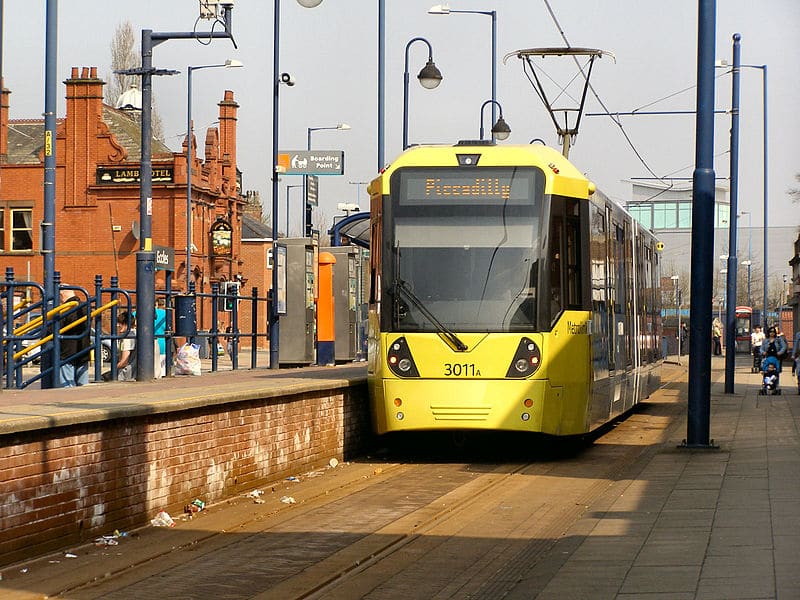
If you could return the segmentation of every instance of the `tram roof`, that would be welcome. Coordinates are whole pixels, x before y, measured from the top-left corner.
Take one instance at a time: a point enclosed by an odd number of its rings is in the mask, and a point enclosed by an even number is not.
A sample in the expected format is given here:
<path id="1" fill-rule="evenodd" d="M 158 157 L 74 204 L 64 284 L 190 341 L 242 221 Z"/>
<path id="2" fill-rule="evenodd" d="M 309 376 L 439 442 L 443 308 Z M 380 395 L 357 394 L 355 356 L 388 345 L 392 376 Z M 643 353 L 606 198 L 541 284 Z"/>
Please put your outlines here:
<path id="1" fill-rule="evenodd" d="M 381 185 L 383 195 L 389 192 L 389 180 L 393 172 L 404 167 L 452 167 L 465 166 L 459 161 L 459 156 L 474 155 L 471 165 L 488 166 L 532 166 L 541 168 L 546 178 L 545 193 L 558 193 L 585 198 L 594 191 L 594 185 L 566 158 L 558 151 L 548 146 L 537 144 L 515 145 L 504 144 L 500 145 L 478 141 L 465 141 L 452 145 L 421 145 L 411 147 L 397 157 L 369 186 L 370 194 L 376 185 Z"/>

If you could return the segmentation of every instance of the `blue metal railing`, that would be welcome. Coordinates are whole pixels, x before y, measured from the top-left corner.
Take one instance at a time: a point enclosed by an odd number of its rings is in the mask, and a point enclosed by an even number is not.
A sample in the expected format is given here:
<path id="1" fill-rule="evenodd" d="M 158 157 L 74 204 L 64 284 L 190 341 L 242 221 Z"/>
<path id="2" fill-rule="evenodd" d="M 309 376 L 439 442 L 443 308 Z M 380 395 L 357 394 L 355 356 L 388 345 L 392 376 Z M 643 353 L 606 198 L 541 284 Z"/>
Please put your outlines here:
<path id="1" fill-rule="evenodd" d="M 3 378 L 2 387 L 22 389 L 38 382 L 47 387 L 61 387 L 60 373 L 61 365 L 94 351 L 93 380 L 103 381 L 103 346 L 108 349 L 110 364 L 105 376 L 112 381 L 118 378 L 119 341 L 126 337 L 132 325 L 131 316 L 135 314 L 135 291 L 119 288 L 118 277 L 111 277 L 109 287 L 104 286 L 102 276 L 96 275 L 93 294 L 81 287 L 61 284 L 59 272 L 54 276 L 56 293 L 68 289 L 79 301 L 65 304 L 54 302 L 55 308 L 46 314 L 45 288 L 37 282 L 15 280 L 13 269 L 8 267 L 0 287 L 0 330 L 2 334 L 2 350 L 0 354 L 0 372 Z M 259 331 L 259 316 L 267 314 L 267 298 L 259 296 L 257 287 L 252 288 L 251 294 L 234 296 L 221 293 L 218 284 L 213 283 L 210 293 L 196 293 L 197 302 L 210 309 L 209 329 L 198 331 L 186 341 L 210 346 L 211 371 L 218 371 L 219 365 L 218 348 L 222 339 L 229 344 L 232 368 L 239 369 L 238 353 L 243 341 L 250 341 L 250 369 L 258 367 L 258 341 L 268 338 L 268 331 Z M 156 333 L 156 339 L 164 339 L 166 375 L 171 377 L 175 344 L 179 339 L 173 332 L 174 298 L 177 294 L 171 290 L 169 276 L 164 289 L 155 291 L 157 305 L 161 299 L 167 316 L 164 331 Z M 60 355 L 63 340 L 75 340 L 84 335 L 64 330 L 75 315 L 86 315 L 91 327 L 91 346 L 62 359 Z M 244 312 L 249 310 L 250 326 L 248 332 L 240 329 Z M 128 311 L 128 321 L 118 328 L 118 319 L 122 310 Z M 221 319 L 219 309 L 227 305 L 230 309 L 228 317 Z M 32 368 L 39 362 L 38 373 Z"/>

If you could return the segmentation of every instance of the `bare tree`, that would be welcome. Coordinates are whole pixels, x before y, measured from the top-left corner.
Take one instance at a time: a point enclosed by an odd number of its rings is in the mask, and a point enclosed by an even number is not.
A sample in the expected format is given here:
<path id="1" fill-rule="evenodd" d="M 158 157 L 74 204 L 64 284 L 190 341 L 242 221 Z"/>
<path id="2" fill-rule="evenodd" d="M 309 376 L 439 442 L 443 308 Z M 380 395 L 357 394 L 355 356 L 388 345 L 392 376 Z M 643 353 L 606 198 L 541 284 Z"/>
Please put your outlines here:
<path id="1" fill-rule="evenodd" d="M 132 25 L 128 20 L 117 26 L 110 45 L 111 59 L 111 68 L 112 72 L 105 87 L 105 102 L 114 107 L 119 98 L 132 84 L 139 85 L 139 77 L 117 73 L 116 71 L 137 68 L 141 63 L 140 55 L 135 49 L 135 34 Z"/>
<path id="2" fill-rule="evenodd" d="M 141 87 L 141 76 L 120 74 L 116 71 L 139 68 L 141 64 L 141 54 L 136 48 L 137 37 L 132 24 L 127 20 L 118 25 L 110 44 L 111 58 L 111 74 L 105 87 L 105 102 L 111 106 L 115 106 L 120 96 L 133 85 Z M 152 112 L 151 123 L 153 136 L 160 140 L 164 139 L 164 129 L 162 119 L 154 107 Z"/>

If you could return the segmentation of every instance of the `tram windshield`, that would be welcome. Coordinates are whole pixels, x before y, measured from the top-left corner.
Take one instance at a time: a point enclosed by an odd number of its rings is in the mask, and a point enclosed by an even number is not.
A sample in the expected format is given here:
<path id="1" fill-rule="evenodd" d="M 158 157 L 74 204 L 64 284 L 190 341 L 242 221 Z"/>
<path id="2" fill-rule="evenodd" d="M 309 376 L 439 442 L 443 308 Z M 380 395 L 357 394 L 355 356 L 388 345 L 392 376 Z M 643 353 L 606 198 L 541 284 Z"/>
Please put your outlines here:
<path id="1" fill-rule="evenodd" d="M 392 242 L 393 252 L 384 255 L 384 274 L 393 308 L 393 327 L 400 331 L 441 331 L 442 326 L 457 332 L 529 331 L 536 328 L 538 267 L 542 256 L 544 176 L 540 170 L 531 167 L 400 169 L 392 180 L 392 230 L 386 232 Z M 411 302 L 403 290 L 410 291 L 417 301 Z"/>

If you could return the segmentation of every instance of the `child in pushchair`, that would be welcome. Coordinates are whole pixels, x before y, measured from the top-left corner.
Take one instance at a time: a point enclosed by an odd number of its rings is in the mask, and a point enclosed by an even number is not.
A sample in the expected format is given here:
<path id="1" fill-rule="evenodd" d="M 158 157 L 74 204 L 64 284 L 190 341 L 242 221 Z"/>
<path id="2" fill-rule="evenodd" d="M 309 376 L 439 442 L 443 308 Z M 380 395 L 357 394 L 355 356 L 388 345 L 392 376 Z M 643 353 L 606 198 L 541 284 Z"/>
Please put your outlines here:
<path id="1" fill-rule="evenodd" d="M 762 379 L 762 387 L 758 394 L 763 395 L 771 394 L 775 395 L 781 395 L 781 390 L 779 389 L 780 375 L 780 364 L 776 356 L 768 356 L 763 360 L 761 365 Z"/>

